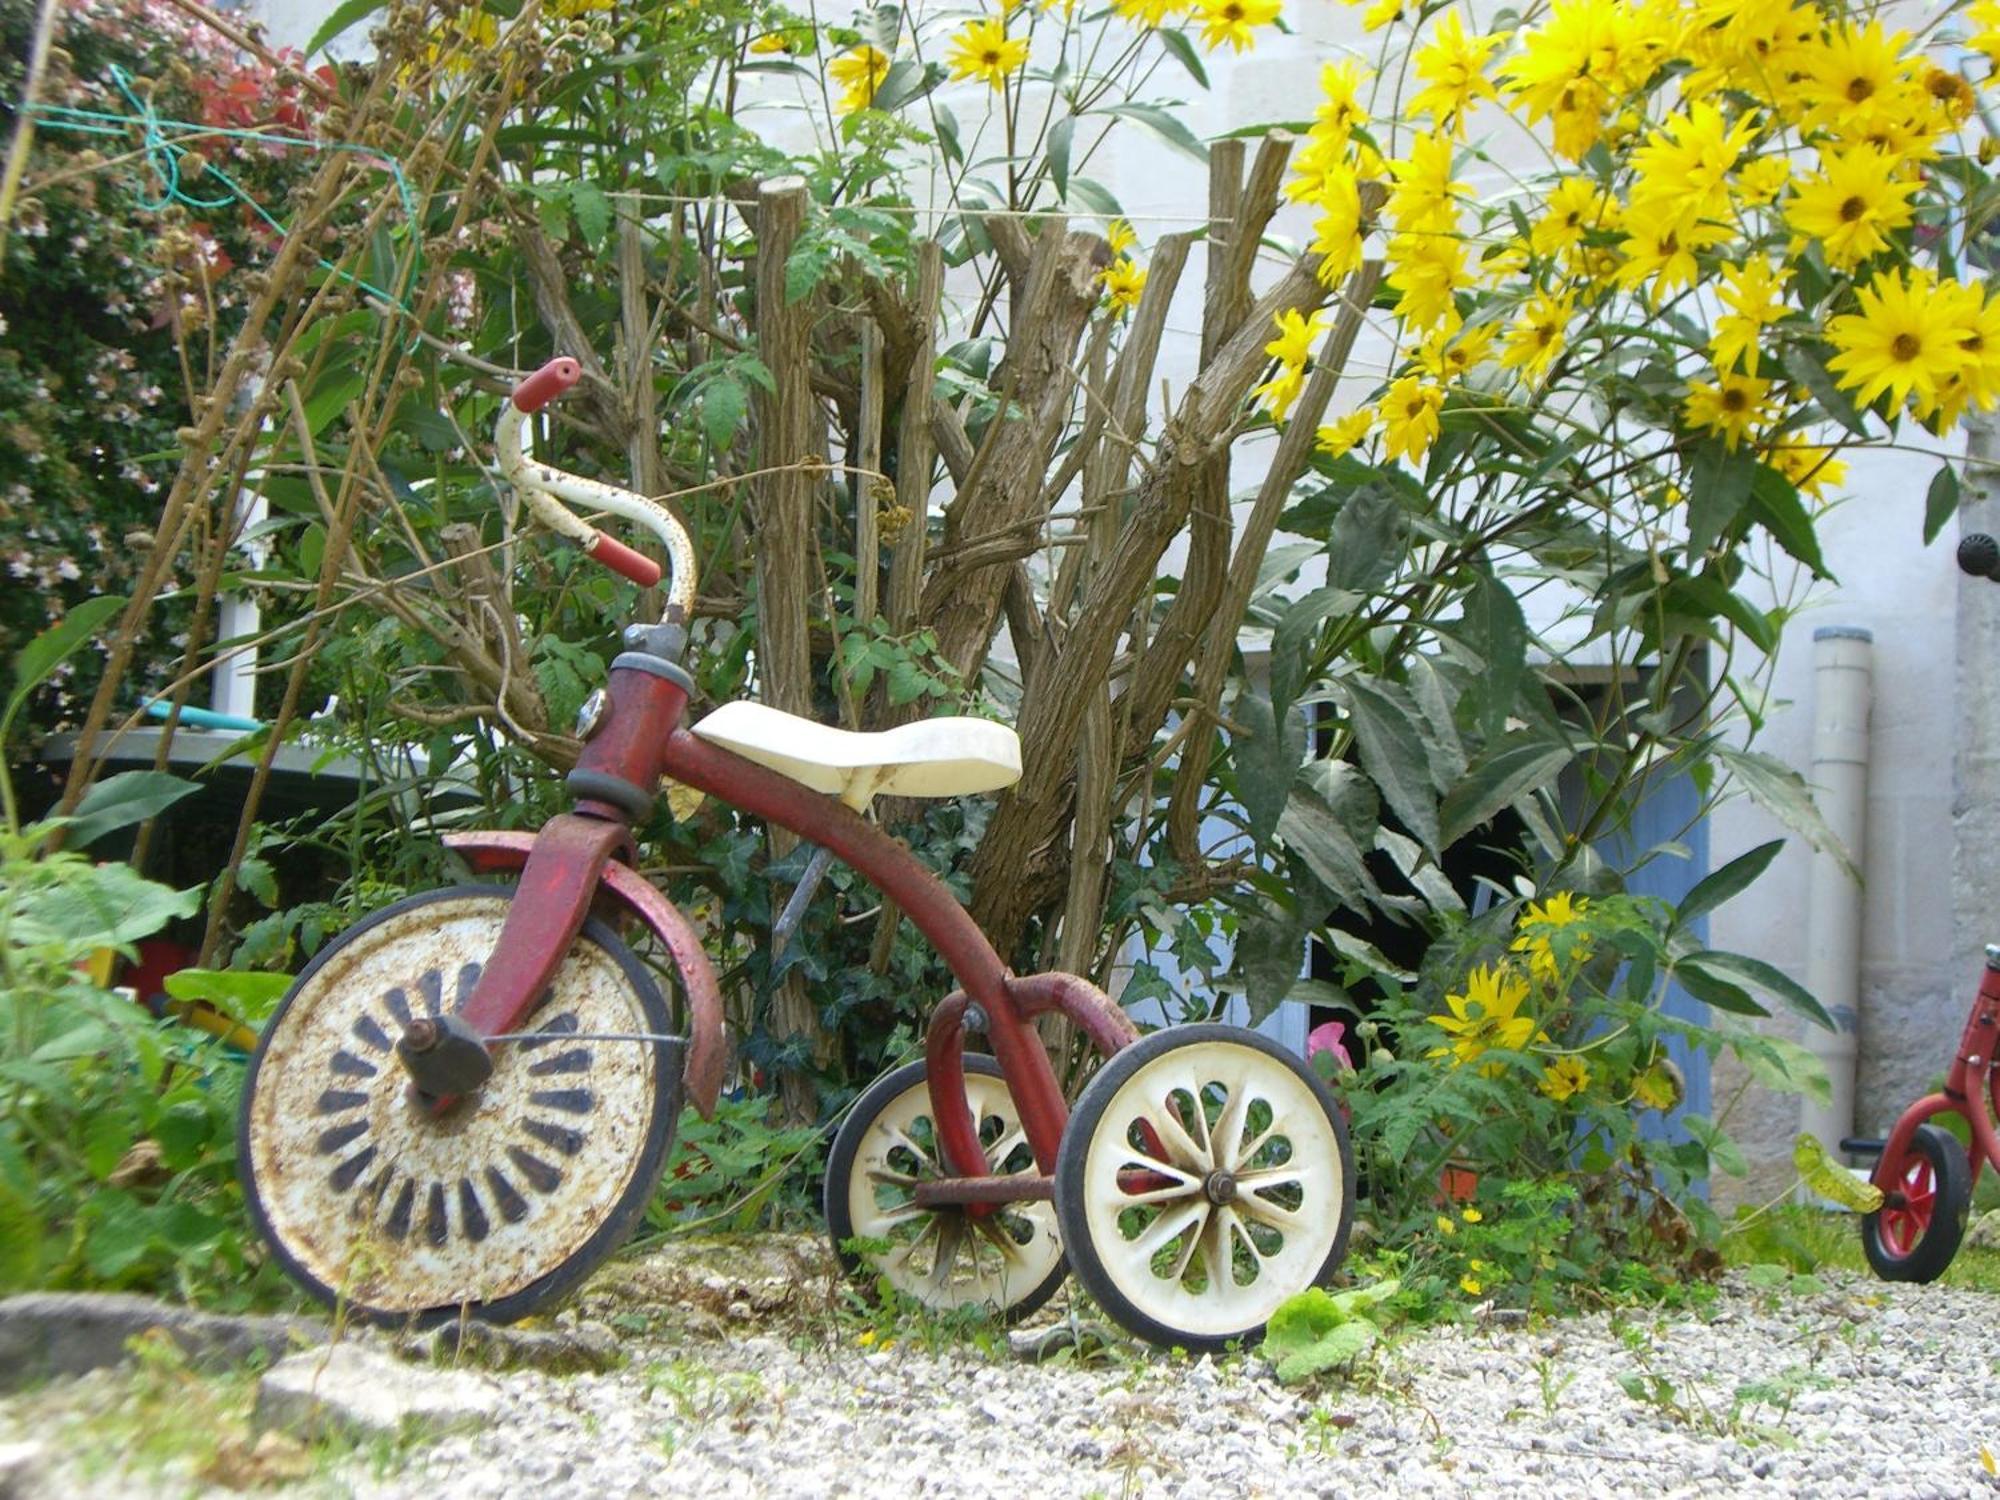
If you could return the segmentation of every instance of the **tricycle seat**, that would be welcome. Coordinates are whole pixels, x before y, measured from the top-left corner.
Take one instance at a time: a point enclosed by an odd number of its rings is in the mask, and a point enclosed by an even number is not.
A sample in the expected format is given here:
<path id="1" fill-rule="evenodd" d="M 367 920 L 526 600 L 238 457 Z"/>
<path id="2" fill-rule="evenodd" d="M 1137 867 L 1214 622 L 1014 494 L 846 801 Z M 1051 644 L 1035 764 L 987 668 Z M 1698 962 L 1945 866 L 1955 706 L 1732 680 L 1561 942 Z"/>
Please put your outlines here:
<path id="1" fill-rule="evenodd" d="M 875 795 L 938 798 L 997 790 L 1013 784 L 1021 776 L 1020 739 L 1011 727 L 976 717 L 942 717 L 918 721 L 884 731 L 864 733 L 845 731 L 753 702 L 741 701 L 720 707 L 693 726 L 692 733 L 822 793 L 834 795 L 859 809 Z"/>

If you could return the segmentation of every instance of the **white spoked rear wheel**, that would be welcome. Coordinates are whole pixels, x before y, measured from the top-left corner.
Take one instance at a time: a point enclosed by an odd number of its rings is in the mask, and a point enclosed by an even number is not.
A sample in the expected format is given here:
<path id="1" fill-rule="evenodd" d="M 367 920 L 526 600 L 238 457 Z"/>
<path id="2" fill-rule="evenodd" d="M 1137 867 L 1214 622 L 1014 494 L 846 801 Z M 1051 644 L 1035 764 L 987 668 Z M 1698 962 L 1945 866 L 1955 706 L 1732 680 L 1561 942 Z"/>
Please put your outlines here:
<path id="1" fill-rule="evenodd" d="M 1351 1152 L 1337 1103 L 1302 1060 L 1260 1034 L 1227 1025 L 1199 1024 L 1156 1032 L 1116 1054 L 1086 1087 L 1065 1129 L 1055 1177 L 1057 1215 L 1070 1263 L 1086 1290 L 1126 1329 L 1156 1344 L 1203 1352 L 1260 1338 L 1273 1310 L 1291 1295 L 1332 1278 L 1344 1254 L 1353 1212 Z"/>
<path id="2" fill-rule="evenodd" d="M 955 1206 L 923 1208 L 912 1197 L 918 1182 L 954 1175 L 943 1157 L 932 1116 L 925 1062 L 917 1061 L 884 1075 L 863 1093 L 836 1136 L 826 1172 L 825 1209 L 836 1253 L 849 1272 L 873 1272 L 899 1293 L 937 1311 L 979 1306 L 1012 1319 L 1026 1316 L 1047 1301 L 1067 1274 L 1053 1208 L 1046 1199 L 1011 1202 L 982 1217 Z M 967 1096 L 990 1173 L 1035 1176 L 1036 1166 L 1011 1097 L 993 1058 L 970 1053 L 963 1058 Z"/>

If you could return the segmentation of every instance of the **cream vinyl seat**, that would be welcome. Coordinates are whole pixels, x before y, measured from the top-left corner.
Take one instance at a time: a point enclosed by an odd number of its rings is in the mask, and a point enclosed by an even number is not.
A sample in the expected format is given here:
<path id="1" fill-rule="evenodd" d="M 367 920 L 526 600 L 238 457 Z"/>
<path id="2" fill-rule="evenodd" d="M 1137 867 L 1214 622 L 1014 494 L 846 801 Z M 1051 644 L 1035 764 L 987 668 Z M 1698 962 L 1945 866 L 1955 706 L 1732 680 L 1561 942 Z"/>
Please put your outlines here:
<path id="1" fill-rule="evenodd" d="M 882 732 L 858 733 L 838 729 L 754 702 L 738 701 L 716 709 L 691 728 L 694 734 L 813 789 L 864 810 L 874 795 L 938 798 L 993 791 L 1013 784 L 1021 776 L 1020 739 L 1011 727 L 975 717 L 944 717 L 918 721 Z"/>

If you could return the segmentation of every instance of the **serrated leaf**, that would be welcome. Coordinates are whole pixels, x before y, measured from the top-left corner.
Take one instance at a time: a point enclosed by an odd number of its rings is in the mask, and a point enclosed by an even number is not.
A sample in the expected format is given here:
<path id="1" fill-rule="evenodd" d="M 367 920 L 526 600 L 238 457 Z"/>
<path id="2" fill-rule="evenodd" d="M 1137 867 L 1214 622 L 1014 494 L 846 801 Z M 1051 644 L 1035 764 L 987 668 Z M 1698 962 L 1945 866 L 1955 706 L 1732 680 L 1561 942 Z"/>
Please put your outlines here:
<path id="1" fill-rule="evenodd" d="M 1766 465 L 1758 464 L 1754 470 L 1748 504 L 1749 513 L 1791 556 L 1803 563 L 1819 578 L 1829 577 L 1819 544 L 1815 526 L 1795 486 L 1784 476 Z"/>
<path id="2" fill-rule="evenodd" d="M 1685 511 L 1688 534 L 1687 551 L 1691 561 L 1703 557 L 1736 520 L 1751 497 L 1753 484 L 1762 465 L 1748 452 L 1731 452 L 1719 438 L 1703 439 L 1696 447 L 1689 471 Z"/>
<path id="3" fill-rule="evenodd" d="M 1748 888 L 1764 871 L 1783 848 L 1784 840 L 1778 839 L 1758 846 L 1701 879 L 1679 903 L 1675 917 L 1676 926 L 1685 926 Z"/>
<path id="4" fill-rule="evenodd" d="M 701 402 L 702 431 L 713 449 L 722 450 L 729 446 L 742 422 L 747 406 L 748 395 L 745 385 L 731 373 L 717 376 L 704 387 Z"/>
<path id="5" fill-rule="evenodd" d="M 1289 993 L 1306 962 L 1306 922 L 1296 907 L 1268 901 L 1239 923 L 1232 967 L 1243 988 L 1251 1026 L 1266 1018 Z"/>
<path id="6" fill-rule="evenodd" d="M 1302 771 L 1277 821 L 1277 835 L 1336 899 L 1349 910 L 1361 911 L 1373 904 L 1379 891 L 1366 863 L 1366 851 L 1371 847 L 1378 822 L 1378 804 L 1373 786 L 1357 767 L 1339 761 L 1319 761 Z"/>
<path id="7" fill-rule="evenodd" d="M 1880 1209 L 1884 1200 L 1881 1190 L 1872 1184 L 1858 1180 L 1840 1164 L 1831 1159 L 1817 1137 L 1809 1133 L 1801 1133 L 1796 1138 L 1792 1154 L 1794 1166 L 1807 1186 L 1822 1198 L 1857 1213 L 1868 1214 Z"/>
<path id="8" fill-rule="evenodd" d="M 1751 799 L 1809 842 L 1816 850 L 1836 856 L 1850 875 L 1859 880 L 1849 852 L 1816 808 L 1808 786 L 1798 772 L 1765 754 L 1715 742 L 1711 747 L 1713 755 L 1740 784 Z"/>
<path id="9" fill-rule="evenodd" d="M 1517 598 L 1489 571 L 1481 570 L 1467 596 L 1460 623 L 1465 643 L 1478 652 L 1485 667 L 1474 683 L 1481 728 L 1490 740 L 1502 736 L 1526 670 L 1528 628 Z"/>
<path id="10" fill-rule="evenodd" d="M 1234 702 L 1230 716 L 1244 731 L 1232 738 L 1231 752 L 1236 771 L 1236 794 L 1248 817 L 1253 836 L 1261 841 L 1270 837 L 1287 802 L 1306 748 L 1304 717 L 1293 707 L 1275 711 L 1270 700 L 1246 689 Z"/>
<path id="11" fill-rule="evenodd" d="M 32 941 L 63 941 L 74 945 L 122 948 L 156 932 L 171 920 L 191 916 L 199 906 L 199 888 L 177 891 L 145 879 L 123 864 L 111 863 L 85 868 L 61 884 L 39 895 L 30 911 L 17 918 L 16 935 Z"/>
<path id="12" fill-rule="evenodd" d="M 165 772 L 146 770 L 121 772 L 93 785 L 78 805 L 69 827 L 68 848 L 81 849 L 108 833 L 151 818 L 199 789 L 194 783 Z"/>
<path id="13" fill-rule="evenodd" d="M 268 1016 L 291 986 L 293 980 L 284 974 L 188 968 L 170 974 L 164 981 L 166 993 L 175 999 L 208 1003 L 238 1020 L 254 1025 Z"/>
<path id="14" fill-rule="evenodd" d="M 1468 768 L 1464 777 L 1444 798 L 1440 812 L 1440 837 L 1447 847 L 1490 820 L 1498 812 L 1553 781 L 1572 757 L 1566 746 L 1525 735 L 1516 735 L 1487 747 Z"/>
<path id="15" fill-rule="evenodd" d="M 1923 539 L 1926 545 L 1933 542 L 1944 526 L 1957 512 L 1961 498 L 1961 489 L 1955 469 L 1946 462 L 1933 478 L 1927 492 Z"/>
<path id="16" fill-rule="evenodd" d="M 1327 545 L 1329 585 L 1364 594 L 1375 590 L 1391 576 L 1401 555 L 1401 539 L 1404 522 L 1403 511 L 1387 488 L 1369 484 L 1349 495 L 1334 518 Z"/>
<path id="17" fill-rule="evenodd" d="M 1209 158 L 1209 150 L 1180 117 L 1160 106 L 1140 103 L 1124 103 L 1103 111 L 1113 116 L 1132 119 L 1148 127 L 1169 145 L 1205 165 Z"/>
<path id="18" fill-rule="evenodd" d="M 1428 752 L 1413 713 L 1395 695 L 1364 677 L 1354 676 L 1342 679 L 1341 686 L 1361 763 L 1399 819 L 1435 859 L 1440 845 L 1439 803 L 1431 778 Z"/>
<path id="19" fill-rule="evenodd" d="M 603 244 L 611 223 L 612 209 L 609 199 L 594 182 L 576 181 L 568 185 L 568 200 L 577 227 L 589 247 L 600 248 Z"/>
<path id="20" fill-rule="evenodd" d="M 1059 196 L 1067 196 L 1071 153 L 1076 117 L 1066 114 L 1053 125 L 1048 138 L 1047 159 L 1053 182 Z"/>

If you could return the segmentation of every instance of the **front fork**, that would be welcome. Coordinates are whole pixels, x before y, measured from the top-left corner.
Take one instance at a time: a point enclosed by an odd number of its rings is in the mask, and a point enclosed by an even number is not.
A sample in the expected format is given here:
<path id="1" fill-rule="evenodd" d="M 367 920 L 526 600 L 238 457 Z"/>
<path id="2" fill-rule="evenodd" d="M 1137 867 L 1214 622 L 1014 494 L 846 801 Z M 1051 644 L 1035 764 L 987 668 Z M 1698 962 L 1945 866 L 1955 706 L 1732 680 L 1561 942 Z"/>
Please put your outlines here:
<path id="1" fill-rule="evenodd" d="M 1902 1206 L 1902 1175 L 1917 1128 L 1938 1114 L 1957 1113 L 1968 1121 L 1973 1139 L 1967 1155 L 1973 1185 L 1988 1161 L 2000 1172 L 2000 1132 L 1996 1132 L 1996 1119 L 2000 1119 L 2000 1072 L 1995 1069 L 1995 1052 L 2000 1049 L 2000 949 L 1989 948 L 1977 999 L 1963 1031 L 1942 1089 L 1915 1102 L 1905 1110 L 1888 1136 L 1872 1180 L 1883 1192 L 1888 1206 Z"/>

